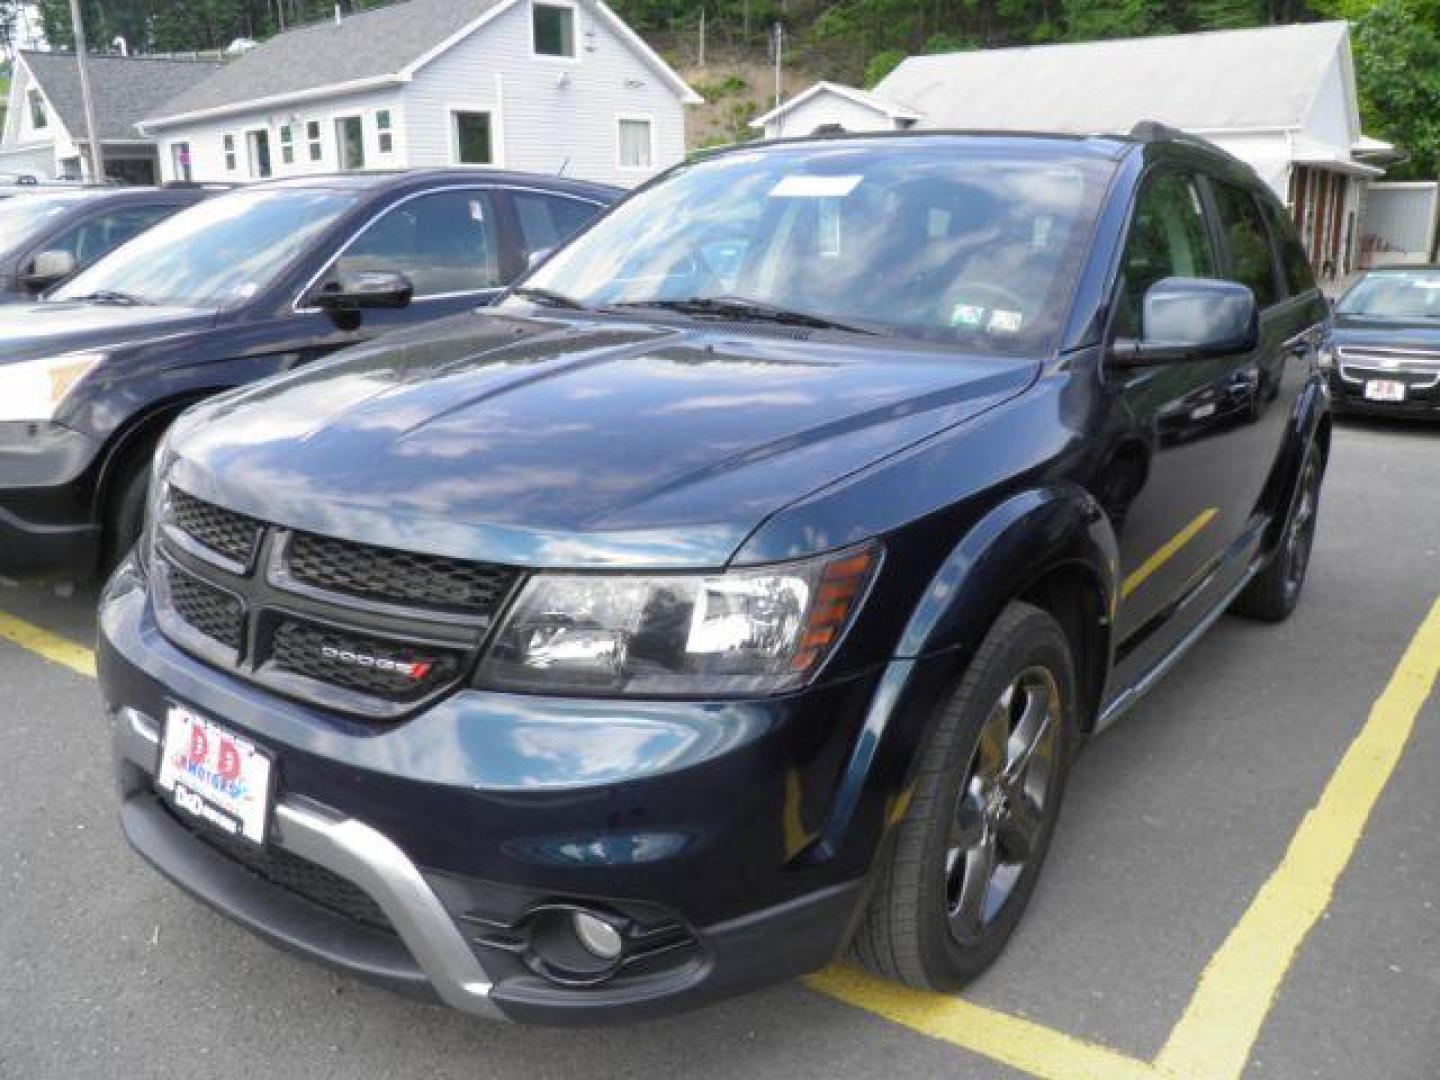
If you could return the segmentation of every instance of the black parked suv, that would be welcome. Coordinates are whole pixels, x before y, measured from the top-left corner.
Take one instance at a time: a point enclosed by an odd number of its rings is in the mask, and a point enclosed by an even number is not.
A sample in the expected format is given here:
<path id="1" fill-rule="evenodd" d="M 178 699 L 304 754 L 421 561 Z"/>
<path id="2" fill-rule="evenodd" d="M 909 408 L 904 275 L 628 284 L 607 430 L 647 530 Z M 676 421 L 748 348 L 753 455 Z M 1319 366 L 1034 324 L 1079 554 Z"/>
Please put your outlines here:
<path id="1" fill-rule="evenodd" d="M 920 987 L 956 988 L 993 961 L 1021 916 L 1050 843 L 1071 762 L 1083 740 L 1121 714 L 1228 608 L 1273 621 L 1292 611 L 1304 580 L 1331 431 L 1315 352 L 1328 315 L 1276 201 L 1251 171 L 1215 148 L 1147 127 L 1128 139 L 914 134 L 775 142 L 702 157 L 633 195 L 491 309 L 400 335 L 189 411 L 159 453 L 145 538 L 103 594 L 99 666 L 116 742 L 123 830 L 146 860 L 204 901 L 274 941 L 345 970 L 479 1014 L 561 1024 L 608 1022 L 676 1010 L 823 966 L 848 946 L 873 969 Z"/>
<path id="2" fill-rule="evenodd" d="M 84 575 L 118 560 L 138 536 L 152 452 L 165 427 L 185 408 L 212 394 L 298 367 L 386 331 L 462 312 L 492 300 L 527 267 L 533 254 L 552 248 L 583 227 L 622 193 L 613 187 L 489 170 L 455 169 L 320 177 L 272 182 L 229 193 L 170 218 L 57 289 L 42 303 L 0 308 L 0 573 Z"/>
<path id="3" fill-rule="evenodd" d="M 158 222 L 206 198 L 212 192 L 197 186 L 169 188 L 109 188 L 35 189 L 33 193 L 0 202 L 0 304 L 31 301 L 78 271 L 87 267 Z"/>
<path id="4" fill-rule="evenodd" d="M 1440 420 L 1440 265 L 1391 266 L 1366 273 L 1337 302 L 1332 332 L 1322 348 L 1321 364 L 1328 373 L 1335 411 L 1367 415 Z"/>

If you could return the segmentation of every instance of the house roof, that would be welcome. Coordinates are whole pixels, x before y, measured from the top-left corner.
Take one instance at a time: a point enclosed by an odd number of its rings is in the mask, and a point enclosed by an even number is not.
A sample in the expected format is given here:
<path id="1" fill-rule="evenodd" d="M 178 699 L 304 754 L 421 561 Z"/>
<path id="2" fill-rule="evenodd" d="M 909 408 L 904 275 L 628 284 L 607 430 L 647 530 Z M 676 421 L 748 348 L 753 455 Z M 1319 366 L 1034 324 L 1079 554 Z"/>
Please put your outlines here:
<path id="1" fill-rule="evenodd" d="M 218 66 L 215 62 L 96 55 L 89 57 L 89 73 L 101 141 L 134 141 L 140 137 L 135 125 L 164 102 L 192 88 L 212 74 Z M 83 141 L 86 129 L 78 68 L 74 53 L 22 51 L 19 55 L 71 137 Z"/>
<path id="2" fill-rule="evenodd" d="M 153 109 L 145 124 L 157 127 L 197 117 L 244 111 L 301 98 L 323 97 L 353 87 L 398 82 L 519 0 L 407 0 L 345 16 L 341 21 L 329 19 L 281 33 L 225 65 L 211 78 Z M 686 100 L 699 100 L 692 90 L 603 3 L 593 1 L 593 8 L 649 60 Z"/>
<path id="3" fill-rule="evenodd" d="M 869 92 L 845 85 L 821 80 L 798 95 L 750 122 L 750 127 L 760 129 L 820 94 L 827 93 L 841 97 L 892 119 L 920 120 L 923 116 L 919 113 Z"/>
<path id="4" fill-rule="evenodd" d="M 1151 119 L 1194 132 L 1301 128 L 1338 57 L 1349 100 L 1349 121 L 1358 137 L 1347 24 L 1339 21 L 1263 28 L 909 57 L 876 87 L 877 96 L 921 110 L 930 127 L 1048 130 L 1082 133 L 1127 130 L 1140 119 Z"/>

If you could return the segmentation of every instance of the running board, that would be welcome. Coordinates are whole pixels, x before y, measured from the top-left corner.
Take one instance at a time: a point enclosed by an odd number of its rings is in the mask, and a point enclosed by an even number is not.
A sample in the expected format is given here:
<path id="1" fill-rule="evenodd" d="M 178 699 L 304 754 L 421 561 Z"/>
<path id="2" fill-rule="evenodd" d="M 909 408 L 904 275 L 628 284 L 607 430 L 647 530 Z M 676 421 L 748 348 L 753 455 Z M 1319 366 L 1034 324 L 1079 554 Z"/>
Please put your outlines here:
<path id="1" fill-rule="evenodd" d="M 1264 557 L 1256 557 L 1238 582 L 1225 594 L 1222 600 L 1162 657 L 1135 683 L 1106 707 L 1096 720 L 1094 730 L 1096 734 L 1106 729 L 1138 703 L 1228 609 L 1265 563 Z"/>

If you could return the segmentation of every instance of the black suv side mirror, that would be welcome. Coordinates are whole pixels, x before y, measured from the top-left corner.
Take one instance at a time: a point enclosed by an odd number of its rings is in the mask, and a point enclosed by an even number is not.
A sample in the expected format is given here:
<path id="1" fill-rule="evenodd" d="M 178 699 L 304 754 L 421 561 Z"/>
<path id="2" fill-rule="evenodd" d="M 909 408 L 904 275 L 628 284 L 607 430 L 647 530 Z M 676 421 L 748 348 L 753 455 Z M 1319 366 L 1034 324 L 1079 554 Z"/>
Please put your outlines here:
<path id="1" fill-rule="evenodd" d="M 402 273 L 385 271 L 346 271 L 335 275 L 313 294 L 312 303 L 328 313 L 344 329 L 353 329 L 359 326 L 361 313 L 365 310 L 390 309 L 403 309 L 411 303 L 414 293 L 413 282 Z"/>
<path id="2" fill-rule="evenodd" d="M 1140 366 L 1234 355 L 1254 350 L 1259 340 L 1258 307 L 1251 289 L 1235 282 L 1207 279 L 1173 277 L 1160 280 L 1147 289 L 1143 303 L 1141 339 L 1118 339 L 1111 349 L 1112 361 L 1121 366 Z"/>
<path id="3" fill-rule="evenodd" d="M 21 283 L 27 290 L 38 294 L 58 284 L 73 275 L 78 267 L 74 254 L 64 250 L 49 250 L 38 253 L 21 273 Z"/>

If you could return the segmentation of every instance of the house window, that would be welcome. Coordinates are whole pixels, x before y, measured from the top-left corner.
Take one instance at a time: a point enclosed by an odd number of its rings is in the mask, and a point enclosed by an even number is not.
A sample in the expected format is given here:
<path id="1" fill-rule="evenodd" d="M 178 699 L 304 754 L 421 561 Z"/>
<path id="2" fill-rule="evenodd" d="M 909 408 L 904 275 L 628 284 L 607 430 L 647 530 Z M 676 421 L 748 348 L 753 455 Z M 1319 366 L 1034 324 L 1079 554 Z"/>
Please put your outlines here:
<path id="1" fill-rule="evenodd" d="M 48 126 L 48 113 L 43 96 L 39 90 L 30 90 L 28 96 L 31 125 L 34 130 L 45 130 Z"/>
<path id="2" fill-rule="evenodd" d="M 362 118 L 358 116 L 340 117 L 335 121 L 340 168 L 344 171 L 357 171 L 365 168 L 364 131 Z"/>
<path id="3" fill-rule="evenodd" d="M 487 112 L 455 112 L 454 116 L 456 159 L 459 164 L 490 164 L 494 163 L 491 114 Z"/>
<path id="4" fill-rule="evenodd" d="M 532 11 L 534 52 L 538 55 L 555 57 L 574 58 L 576 54 L 575 45 L 575 9 L 568 6 L 535 2 Z"/>
<path id="5" fill-rule="evenodd" d="M 223 139 L 224 163 L 227 172 L 235 172 L 238 168 L 238 159 L 236 149 L 236 138 L 234 134 L 224 134 Z"/>
<path id="6" fill-rule="evenodd" d="M 175 181 L 188 183 L 193 181 L 193 165 L 191 155 L 190 146 L 188 142 L 171 143 L 170 149 L 172 169 L 172 176 Z"/>
<path id="7" fill-rule="evenodd" d="M 619 164 L 621 168 L 632 169 L 647 169 L 653 167 L 652 128 L 651 122 L 646 119 L 619 119 Z"/>
<path id="8" fill-rule="evenodd" d="M 293 165 L 295 160 L 294 133 L 291 124 L 280 125 L 279 132 L 279 139 L 282 163 L 286 165 Z"/>
<path id="9" fill-rule="evenodd" d="M 377 141 L 379 153 L 383 155 L 388 155 L 394 152 L 394 138 L 392 114 L 387 108 L 376 112 Z"/>
<path id="10" fill-rule="evenodd" d="M 306 139 L 308 146 L 308 154 L 310 162 L 320 162 L 323 158 L 322 128 L 319 121 L 309 121 L 306 126 Z"/>

